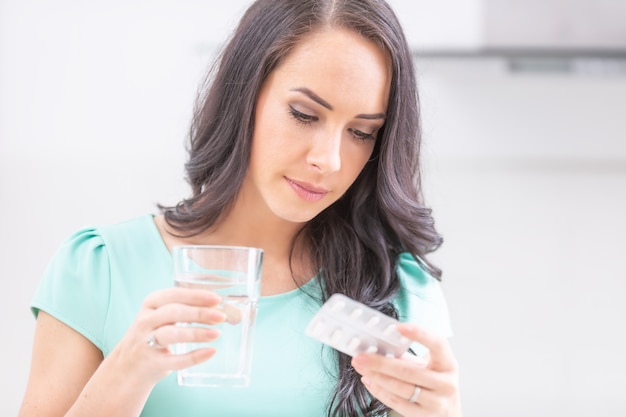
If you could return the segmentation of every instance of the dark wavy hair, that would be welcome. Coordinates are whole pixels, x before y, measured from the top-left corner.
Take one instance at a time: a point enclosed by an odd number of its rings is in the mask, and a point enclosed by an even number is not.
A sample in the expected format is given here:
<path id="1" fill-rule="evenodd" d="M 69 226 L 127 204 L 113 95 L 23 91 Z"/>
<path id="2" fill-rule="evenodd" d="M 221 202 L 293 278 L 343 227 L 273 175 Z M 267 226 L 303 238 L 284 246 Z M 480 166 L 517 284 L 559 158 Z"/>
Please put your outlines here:
<path id="1" fill-rule="evenodd" d="M 439 279 L 441 272 L 424 257 L 443 242 L 434 225 L 431 212 L 423 203 L 419 162 L 420 136 L 419 103 L 412 57 L 397 17 L 384 0 L 259 0 L 250 6 L 210 72 L 198 100 L 190 132 L 189 159 L 185 166 L 188 181 L 192 188 L 192 196 L 173 207 L 161 207 L 169 225 L 186 236 L 198 234 L 215 224 L 232 206 L 248 169 L 254 126 L 255 105 L 262 83 L 303 38 L 315 31 L 331 28 L 342 28 L 352 30 L 381 47 L 390 56 L 392 77 L 386 122 L 379 131 L 372 157 L 345 195 L 309 222 L 299 234 L 312 250 L 313 265 L 323 271 L 322 302 L 334 293 L 342 293 L 396 318 L 397 312 L 392 302 L 399 288 L 396 270 L 398 254 L 405 251 L 412 253 L 423 268 Z M 328 416 L 383 415 L 389 409 L 368 394 L 347 355 L 337 352 L 337 384 L 328 408 Z"/>

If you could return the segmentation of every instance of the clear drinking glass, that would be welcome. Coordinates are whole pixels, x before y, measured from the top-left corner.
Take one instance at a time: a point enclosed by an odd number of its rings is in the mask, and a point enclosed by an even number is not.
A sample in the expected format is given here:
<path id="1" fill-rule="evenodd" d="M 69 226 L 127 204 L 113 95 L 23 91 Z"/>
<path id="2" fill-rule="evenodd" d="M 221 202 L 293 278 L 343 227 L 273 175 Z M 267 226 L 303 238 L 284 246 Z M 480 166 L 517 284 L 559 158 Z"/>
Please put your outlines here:
<path id="1" fill-rule="evenodd" d="M 207 361 L 182 370 L 178 371 L 178 385 L 195 386 L 219 386 L 244 387 L 249 386 L 253 345 L 253 333 L 260 290 L 263 249 L 248 247 L 197 245 L 172 247 L 174 266 L 174 284 L 179 287 L 211 290 L 221 296 L 223 300 L 219 307 L 228 315 L 226 321 L 212 327 L 220 330 L 221 334 L 215 341 L 207 343 L 181 343 L 173 345 L 173 353 L 182 354 L 201 347 L 212 347 L 216 349 L 215 355 Z M 179 326 L 202 326 L 197 323 L 178 323 Z"/>

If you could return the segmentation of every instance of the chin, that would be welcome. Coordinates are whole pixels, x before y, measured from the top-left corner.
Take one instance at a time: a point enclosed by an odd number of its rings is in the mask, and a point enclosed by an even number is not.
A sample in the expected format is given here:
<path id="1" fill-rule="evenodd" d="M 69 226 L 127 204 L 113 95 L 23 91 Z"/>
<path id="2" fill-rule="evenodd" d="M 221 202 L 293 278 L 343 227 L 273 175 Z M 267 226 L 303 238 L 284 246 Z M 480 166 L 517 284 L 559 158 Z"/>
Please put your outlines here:
<path id="1" fill-rule="evenodd" d="M 307 223 L 319 214 L 323 209 L 317 210 L 302 210 L 293 209 L 289 210 L 273 210 L 274 214 L 285 221 L 293 223 Z"/>
<path id="2" fill-rule="evenodd" d="M 304 213 L 293 213 L 289 215 L 287 214 L 283 215 L 279 215 L 279 217 L 288 222 L 302 224 L 306 223 L 313 219 L 319 212 L 314 213 L 316 214 L 307 215 Z"/>

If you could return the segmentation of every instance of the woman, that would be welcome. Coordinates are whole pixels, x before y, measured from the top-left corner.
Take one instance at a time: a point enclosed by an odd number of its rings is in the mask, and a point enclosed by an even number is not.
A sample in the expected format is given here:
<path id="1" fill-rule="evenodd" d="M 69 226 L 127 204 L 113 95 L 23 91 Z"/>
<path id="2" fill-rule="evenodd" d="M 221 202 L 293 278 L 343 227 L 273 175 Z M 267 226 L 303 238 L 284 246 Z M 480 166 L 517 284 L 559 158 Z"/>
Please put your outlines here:
<path id="1" fill-rule="evenodd" d="M 444 336 L 450 334 L 445 304 L 436 278 L 440 273 L 424 257 L 442 242 L 420 197 L 418 101 L 411 55 L 396 17 L 387 4 L 379 0 L 258 0 L 248 9 L 218 62 L 198 106 L 192 126 L 187 175 L 193 194 L 174 207 L 163 207 L 160 216 L 148 215 L 116 225 L 84 229 L 71 236 L 55 256 L 32 303 L 37 320 L 31 372 L 20 416 L 224 416 L 346 416 L 395 414 L 422 416 L 461 416 L 455 359 Z M 176 327 L 175 322 L 201 322 L 211 325 L 225 320 L 213 293 L 172 287 L 170 247 L 181 244 L 213 244 L 261 247 L 264 251 L 262 296 L 259 302 L 251 384 L 247 389 L 178 387 L 172 372 L 212 358 L 212 349 L 200 349 L 186 355 L 175 355 L 162 346 L 188 341 L 209 341 L 219 336 L 210 329 Z M 334 351 L 303 335 L 307 323 L 324 300 L 337 291 L 406 322 L 398 329 L 414 342 L 413 353 L 399 359 L 363 354 L 352 358 Z"/>

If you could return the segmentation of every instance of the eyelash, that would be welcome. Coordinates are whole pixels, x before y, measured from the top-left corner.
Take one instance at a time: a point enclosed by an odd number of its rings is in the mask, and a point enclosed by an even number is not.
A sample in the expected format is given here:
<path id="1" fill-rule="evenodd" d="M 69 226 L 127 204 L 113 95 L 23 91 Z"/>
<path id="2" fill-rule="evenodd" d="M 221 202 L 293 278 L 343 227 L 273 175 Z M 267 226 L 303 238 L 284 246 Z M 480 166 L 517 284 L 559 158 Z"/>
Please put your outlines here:
<path id="1" fill-rule="evenodd" d="M 315 116 L 309 115 L 301 112 L 297 110 L 291 106 L 289 106 L 289 115 L 294 118 L 296 122 L 304 126 L 307 126 L 319 119 Z M 376 136 L 373 134 L 367 133 L 354 129 L 350 128 L 349 131 L 354 137 L 355 139 L 363 141 L 376 140 Z"/>
<path id="2" fill-rule="evenodd" d="M 358 130 L 353 129 L 349 129 L 349 130 L 356 139 L 364 141 L 375 140 L 376 140 L 376 136 L 373 134 L 366 133 Z"/>
<path id="3" fill-rule="evenodd" d="M 289 111 L 290 116 L 294 118 L 299 124 L 305 125 L 309 125 L 313 122 L 318 120 L 317 116 L 312 116 L 301 112 L 297 110 L 293 107 L 289 106 L 290 110 Z"/>

